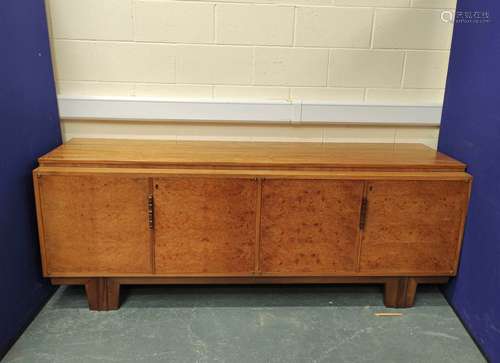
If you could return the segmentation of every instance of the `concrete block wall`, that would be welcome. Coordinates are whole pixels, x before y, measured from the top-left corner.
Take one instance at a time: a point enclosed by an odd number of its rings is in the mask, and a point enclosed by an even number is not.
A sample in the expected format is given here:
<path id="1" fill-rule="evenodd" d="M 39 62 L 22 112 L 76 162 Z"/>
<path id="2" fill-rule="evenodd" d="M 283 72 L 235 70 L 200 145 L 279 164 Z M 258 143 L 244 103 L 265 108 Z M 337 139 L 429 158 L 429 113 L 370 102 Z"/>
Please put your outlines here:
<path id="1" fill-rule="evenodd" d="M 188 1 L 166 0 L 47 0 L 47 5 L 58 93 L 64 96 L 126 96 L 200 99 L 325 101 L 335 103 L 442 104 L 453 24 L 442 20 L 442 12 L 454 10 L 456 0 L 196 0 Z"/>

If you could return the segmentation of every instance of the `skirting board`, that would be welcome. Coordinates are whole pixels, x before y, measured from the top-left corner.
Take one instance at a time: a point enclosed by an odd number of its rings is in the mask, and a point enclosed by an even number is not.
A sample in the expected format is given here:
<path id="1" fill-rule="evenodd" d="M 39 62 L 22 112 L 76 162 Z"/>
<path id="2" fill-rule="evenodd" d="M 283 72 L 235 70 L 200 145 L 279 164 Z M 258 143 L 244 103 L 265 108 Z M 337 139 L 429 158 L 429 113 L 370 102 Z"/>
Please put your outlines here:
<path id="1" fill-rule="evenodd" d="M 58 96 L 59 113 L 62 119 L 135 120 L 151 121 L 184 120 L 205 122 L 209 121 L 247 123 L 298 124 L 306 125 L 323 124 L 358 124 L 381 125 L 409 125 L 438 126 L 440 122 L 442 109 L 442 105 L 391 105 L 369 104 L 336 104 L 321 102 L 297 102 L 275 101 L 262 102 L 252 101 L 176 100 L 170 100 L 151 98 L 123 97 L 76 97 Z"/>

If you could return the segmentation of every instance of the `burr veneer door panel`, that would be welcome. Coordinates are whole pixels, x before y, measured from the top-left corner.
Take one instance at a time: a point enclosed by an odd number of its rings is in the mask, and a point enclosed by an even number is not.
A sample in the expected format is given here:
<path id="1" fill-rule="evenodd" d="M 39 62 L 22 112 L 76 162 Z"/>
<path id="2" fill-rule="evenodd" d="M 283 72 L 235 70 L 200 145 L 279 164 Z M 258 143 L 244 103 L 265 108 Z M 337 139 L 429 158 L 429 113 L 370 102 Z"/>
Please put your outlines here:
<path id="1" fill-rule="evenodd" d="M 286 180 L 271 179 L 263 181 L 262 188 L 261 235 L 260 252 L 262 273 L 290 275 L 338 274 L 355 271 L 358 252 L 358 229 L 363 189 L 363 181 L 311 180 Z"/>
<path id="2" fill-rule="evenodd" d="M 152 272 L 151 250 L 151 236 L 148 227 L 147 200 L 149 185 L 147 178 L 140 178 L 113 176 L 98 176 L 42 175 L 38 181 L 40 190 L 41 206 L 43 213 L 43 224 L 46 266 L 47 273 L 52 276 L 71 275 L 86 275 L 131 274 L 136 273 L 143 274 Z"/>
<path id="3" fill-rule="evenodd" d="M 455 271 L 469 191 L 469 181 L 370 181 L 367 186 L 367 211 L 365 228 L 362 234 L 362 243 L 360 263 L 360 271 L 364 272 L 386 274 L 436 273 L 451 274 Z"/>
<path id="4" fill-rule="evenodd" d="M 156 237 L 155 256 L 157 274 L 201 274 L 250 275 L 254 274 L 255 257 L 257 202 L 257 181 L 253 179 L 186 177 L 174 177 L 170 178 L 155 178 L 154 183 L 155 213 L 155 233 Z"/>

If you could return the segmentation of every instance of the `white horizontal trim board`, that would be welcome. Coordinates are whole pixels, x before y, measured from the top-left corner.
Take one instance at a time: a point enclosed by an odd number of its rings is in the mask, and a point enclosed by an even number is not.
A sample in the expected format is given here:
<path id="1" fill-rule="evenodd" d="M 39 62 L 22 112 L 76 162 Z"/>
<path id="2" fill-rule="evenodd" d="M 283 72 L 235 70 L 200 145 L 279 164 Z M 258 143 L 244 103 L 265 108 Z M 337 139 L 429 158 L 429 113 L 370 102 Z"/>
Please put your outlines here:
<path id="1" fill-rule="evenodd" d="M 440 124 L 442 108 L 440 105 L 391 105 L 369 104 L 337 104 L 321 102 L 252 101 L 184 100 L 171 100 L 152 98 L 124 97 L 74 97 L 58 96 L 60 118 L 67 119 L 131 120 L 144 121 L 166 121 L 171 120 L 244 122 L 298 124 L 310 125 L 315 124 L 359 124 L 382 125 L 415 125 L 436 126 Z"/>

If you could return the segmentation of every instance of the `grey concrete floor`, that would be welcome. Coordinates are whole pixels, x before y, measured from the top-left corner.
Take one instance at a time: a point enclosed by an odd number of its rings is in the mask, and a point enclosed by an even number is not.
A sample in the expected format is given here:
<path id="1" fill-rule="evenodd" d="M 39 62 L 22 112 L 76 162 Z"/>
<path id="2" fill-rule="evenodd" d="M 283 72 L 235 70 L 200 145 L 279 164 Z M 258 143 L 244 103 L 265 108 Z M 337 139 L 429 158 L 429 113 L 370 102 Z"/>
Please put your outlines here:
<path id="1" fill-rule="evenodd" d="M 462 325 L 437 288 L 433 287 L 419 287 L 415 308 L 396 311 L 402 313 L 402 317 L 376 317 L 374 313 L 394 311 L 383 307 L 381 286 L 185 286 L 124 287 L 121 310 L 111 312 L 92 312 L 87 309 L 83 288 L 74 286 L 59 289 L 6 356 L 3 362 L 49 362 L 53 363 L 102 362 L 235 362 L 239 363 L 304 362 L 377 362 L 386 363 L 414 362 L 437 363 L 486 362 Z"/>

